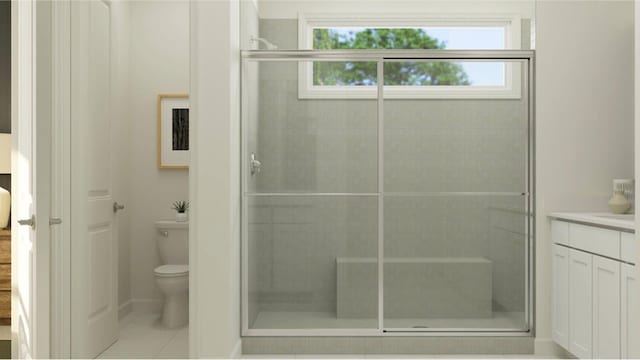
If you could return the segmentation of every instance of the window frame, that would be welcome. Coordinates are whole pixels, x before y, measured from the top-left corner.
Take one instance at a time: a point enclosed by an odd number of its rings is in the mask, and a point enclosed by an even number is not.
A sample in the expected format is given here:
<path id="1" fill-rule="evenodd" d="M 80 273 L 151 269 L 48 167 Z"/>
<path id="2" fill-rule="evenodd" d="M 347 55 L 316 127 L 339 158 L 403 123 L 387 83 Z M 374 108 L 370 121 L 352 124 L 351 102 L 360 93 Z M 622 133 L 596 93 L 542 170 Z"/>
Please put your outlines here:
<path id="1" fill-rule="evenodd" d="M 340 14 L 302 14 L 298 14 L 298 45 L 300 50 L 313 50 L 313 31 L 317 28 L 346 27 L 364 27 L 391 28 L 408 27 L 501 27 L 505 28 L 505 50 L 521 48 L 521 19 L 520 15 L 458 14 L 423 15 L 419 14 L 362 14 L 357 16 Z M 520 63 L 505 63 L 505 86 L 385 86 L 384 98 L 410 99 L 521 99 L 521 77 L 513 75 L 521 73 Z M 319 86 L 313 84 L 313 63 L 307 62 L 298 65 L 298 97 L 302 99 L 377 99 L 377 86 Z"/>

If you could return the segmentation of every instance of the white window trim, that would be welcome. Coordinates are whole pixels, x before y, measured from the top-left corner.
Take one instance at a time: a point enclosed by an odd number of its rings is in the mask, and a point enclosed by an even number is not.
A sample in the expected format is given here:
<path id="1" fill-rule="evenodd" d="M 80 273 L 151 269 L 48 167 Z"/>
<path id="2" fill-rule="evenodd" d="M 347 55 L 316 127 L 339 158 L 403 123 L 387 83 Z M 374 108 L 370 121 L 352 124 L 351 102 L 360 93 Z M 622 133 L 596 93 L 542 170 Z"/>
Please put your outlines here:
<path id="1" fill-rule="evenodd" d="M 335 14 L 300 14 L 298 16 L 298 41 L 299 49 L 311 50 L 313 46 L 313 29 L 327 27 L 418 27 L 441 26 L 464 26 L 468 27 L 485 26 L 499 26 L 505 28 L 505 49 L 521 49 L 521 17 L 517 15 L 457 14 L 424 15 L 416 14 L 360 14 L 355 19 L 353 15 Z M 521 73 L 521 63 L 505 63 L 505 86 L 385 86 L 384 98 L 419 99 L 521 99 L 521 76 L 513 76 Z M 377 99 L 377 86 L 319 86 L 313 85 L 313 66 L 311 62 L 300 62 L 298 69 L 298 96 L 302 99 Z"/>

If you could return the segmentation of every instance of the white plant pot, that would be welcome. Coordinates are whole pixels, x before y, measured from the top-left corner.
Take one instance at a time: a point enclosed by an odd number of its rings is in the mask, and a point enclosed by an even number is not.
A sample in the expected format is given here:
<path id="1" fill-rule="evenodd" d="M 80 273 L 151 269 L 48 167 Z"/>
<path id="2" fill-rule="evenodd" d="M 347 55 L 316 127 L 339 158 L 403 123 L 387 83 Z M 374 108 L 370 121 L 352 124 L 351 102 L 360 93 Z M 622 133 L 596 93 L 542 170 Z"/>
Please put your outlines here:
<path id="1" fill-rule="evenodd" d="M 184 222 L 188 221 L 188 216 L 186 212 L 182 213 L 178 212 L 176 212 L 176 222 Z"/>

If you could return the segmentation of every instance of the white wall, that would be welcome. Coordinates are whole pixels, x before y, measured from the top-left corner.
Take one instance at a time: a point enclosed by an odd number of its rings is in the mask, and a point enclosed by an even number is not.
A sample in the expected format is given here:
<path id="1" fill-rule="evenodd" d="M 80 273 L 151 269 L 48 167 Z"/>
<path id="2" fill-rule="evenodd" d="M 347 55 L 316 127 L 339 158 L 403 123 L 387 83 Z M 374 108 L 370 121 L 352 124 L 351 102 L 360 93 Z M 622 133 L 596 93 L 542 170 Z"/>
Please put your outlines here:
<path id="1" fill-rule="evenodd" d="M 11 42 L 11 2 L 0 2 L 0 49 L 4 49 L 0 54 L 0 133 L 11 133 Z M 0 174 L 0 186 L 11 193 L 11 174 Z"/>
<path id="2" fill-rule="evenodd" d="M 640 0 L 635 0 L 634 3 L 635 7 L 634 12 L 636 21 L 635 22 L 635 35 L 634 39 L 635 51 L 635 60 L 634 64 L 635 78 L 634 94 L 635 134 L 635 178 L 640 182 Z M 636 191 L 635 196 L 635 203 L 640 204 L 640 191 Z M 640 229 L 640 217 L 635 217 L 636 229 Z M 640 260 L 640 247 L 638 247 L 636 257 Z M 636 231 L 636 238 L 640 237 L 640 232 Z M 636 267 L 637 271 L 640 272 L 640 267 Z M 636 320 L 640 323 L 640 318 Z"/>
<path id="3" fill-rule="evenodd" d="M 0 54 L 0 133 L 11 133 L 11 50 L 11 2 L 0 2 L 0 28 L 2 32 L 0 36 L 0 48 L 4 50 Z"/>
<path id="4" fill-rule="evenodd" d="M 634 66 L 635 74 L 635 94 L 634 98 L 635 112 L 635 165 L 635 175 L 636 183 L 640 178 L 640 0 L 634 0 L 635 10 L 635 36 L 634 40 L 635 50 L 635 62 Z M 640 217 L 636 216 L 635 220 L 636 224 L 636 241 L 639 241 L 640 237 L 640 232 L 637 230 L 640 229 Z M 635 196 L 635 203 L 640 205 L 640 191 L 636 191 Z M 640 263 L 637 259 L 640 259 L 640 247 L 637 247 L 636 260 L 636 264 Z M 640 266 L 636 266 L 636 277 L 640 279 Z M 636 353 L 637 354 L 629 354 L 630 357 L 636 358 L 640 358 L 640 354 Z M 631 334 L 631 338 L 639 338 L 640 334 Z M 640 318 L 639 318 L 629 320 L 640 323 Z"/>
<path id="5" fill-rule="evenodd" d="M 537 80 L 536 128 L 537 144 L 537 179 L 536 318 L 538 351 L 554 350 L 550 339 L 550 246 L 548 213 L 555 211 L 605 211 L 613 177 L 633 177 L 633 79 L 629 75 L 633 70 L 633 2 L 577 1 L 537 1 L 536 12 Z M 238 340 L 239 275 L 237 169 L 237 135 L 235 127 L 238 119 L 237 68 L 237 4 L 233 2 L 203 2 L 193 2 L 191 11 L 192 47 L 191 72 L 193 147 L 206 158 L 193 156 L 191 172 L 191 194 L 199 196 L 193 200 L 191 231 L 191 257 L 196 261 L 199 277 L 191 276 L 191 326 L 199 331 L 191 339 L 191 356 L 229 356 Z"/>
<path id="6" fill-rule="evenodd" d="M 189 3 L 185 1 L 131 1 L 130 5 L 129 60 L 129 105 L 128 118 L 130 135 L 130 199 L 124 204 L 131 220 L 129 235 L 130 247 L 131 296 L 134 310 L 160 309 L 162 296 L 156 285 L 153 270 L 160 262 L 155 240 L 156 233 L 154 221 L 174 218 L 174 212 L 170 207 L 174 200 L 188 200 L 188 171 L 183 169 L 158 170 L 157 165 L 157 120 L 156 107 L 158 94 L 189 93 Z"/>
<path id="7" fill-rule="evenodd" d="M 240 0 L 240 43 L 241 49 L 258 49 L 258 43 L 251 41 L 251 37 L 259 37 L 259 12 L 257 0 Z"/>
<path id="8" fill-rule="evenodd" d="M 190 327 L 190 341 L 190 357 L 229 357 L 239 352 L 240 342 L 240 240 L 239 117 L 240 106 L 239 85 L 239 3 L 235 1 L 202 1 L 191 1 L 191 120 L 190 135 L 193 152 L 190 173 L 190 191 L 192 202 L 190 230 Z"/>
<path id="9" fill-rule="evenodd" d="M 11 133 L 11 50 L 11 2 L 0 2 L 0 28 L 2 32 L 0 36 L 0 48 L 4 50 L 0 54 L 0 133 Z"/>
<path id="10" fill-rule="evenodd" d="M 389 1 L 380 0 L 258 0 L 260 19 L 297 19 L 299 13 L 330 13 L 353 14 L 372 13 L 418 14 L 441 13 L 471 14 L 484 13 L 500 13 L 517 14 L 523 17 L 531 17 L 534 9 L 534 0 L 499 0 L 495 1 L 483 0 L 395 0 L 391 6 Z"/>
<path id="11" fill-rule="evenodd" d="M 536 85 L 537 186 L 536 311 L 537 340 L 536 351 L 552 350 L 550 325 L 551 317 L 550 305 L 551 255 L 548 213 L 556 211 L 608 211 L 607 202 L 611 194 L 611 179 L 634 177 L 633 96 L 633 30 L 634 26 L 633 1 L 537 1 L 536 17 L 537 80 Z"/>

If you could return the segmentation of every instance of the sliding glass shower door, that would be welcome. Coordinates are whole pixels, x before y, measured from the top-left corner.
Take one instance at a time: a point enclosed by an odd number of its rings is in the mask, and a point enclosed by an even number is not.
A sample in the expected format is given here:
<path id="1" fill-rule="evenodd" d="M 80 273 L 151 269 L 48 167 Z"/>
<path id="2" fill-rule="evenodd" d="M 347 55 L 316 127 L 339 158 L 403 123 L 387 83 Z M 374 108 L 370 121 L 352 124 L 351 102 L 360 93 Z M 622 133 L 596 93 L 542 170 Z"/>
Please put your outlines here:
<path id="1" fill-rule="evenodd" d="M 527 94 L 526 62 L 521 61 L 485 60 L 481 62 L 437 59 L 385 61 L 384 77 L 384 189 L 384 328 L 406 331 L 483 330 L 526 330 L 528 225 L 527 206 L 528 192 L 529 100 Z M 399 71 L 410 73 L 414 80 L 397 81 Z"/>
<path id="2" fill-rule="evenodd" d="M 456 56 L 445 56 L 447 52 L 326 52 L 243 52 L 242 87 L 242 304 L 243 336 L 337 335 L 386 335 L 397 331 L 409 334 L 454 331 L 460 333 L 529 331 L 531 318 L 532 178 L 531 53 L 514 51 L 502 58 L 493 53 L 456 52 Z"/>
<path id="3" fill-rule="evenodd" d="M 377 102 L 375 98 L 352 101 L 314 97 L 304 94 L 299 82 L 299 73 L 310 70 L 350 72 L 349 66 L 376 67 L 376 63 L 359 62 L 245 61 L 244 66 L 244 153 L 244 172 L 245 259 L 247 308 L 246 315 L 249 329 L 295 329 L 378 328 L 377 273 L 378 249 L 378 145 Z M 345 84 L 343 92 L 359 91 L 364 85 Z M 343 299 L 344 291 L 355 287 L 359 290 L 353 298 Z M 354 260 L 364 265 L 355 269 L 351 265 Z"/>

